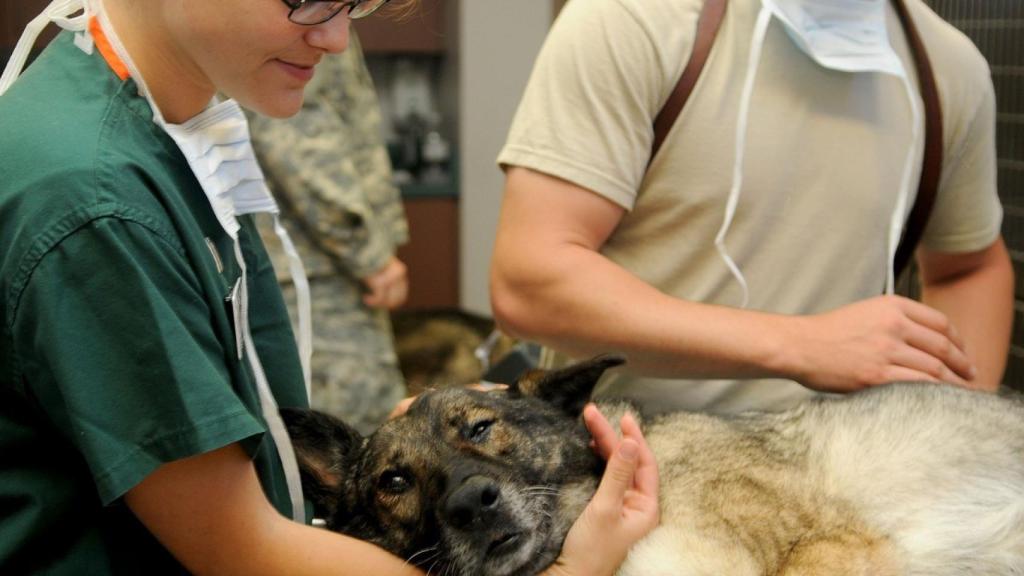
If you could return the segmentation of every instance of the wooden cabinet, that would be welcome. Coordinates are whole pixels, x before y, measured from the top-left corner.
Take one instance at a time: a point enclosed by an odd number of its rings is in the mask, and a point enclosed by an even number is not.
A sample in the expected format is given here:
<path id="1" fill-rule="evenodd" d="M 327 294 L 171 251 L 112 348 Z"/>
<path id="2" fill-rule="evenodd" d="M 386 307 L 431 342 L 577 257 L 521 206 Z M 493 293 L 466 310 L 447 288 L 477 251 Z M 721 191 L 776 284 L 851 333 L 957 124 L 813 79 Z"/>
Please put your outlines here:
<path id="1" fill-rule="evenodd" d="M 42 12 L 45 7 L 49 4 L 49 0 L 6 0 L 0 3 L 0 64 L 5 65 L 24 29 L 30 20 Z M 56 25 L 50 25 L 44 31 L 36 43 L 33 53 L 38 53 L 57 33 Z"/>
<path id="2" fill-rule="evenodd" d="M 0 3 L 0 36 L 5 49 L 11 49 L 20 36 L 25 26 L 32 18 L 41 13 L 48 3 L 48 0 L 10 0 Z"/>
<path id="3" fill-rule="evenodd" d="M 410 233 L 410 241 L 398 249 L 398 257 L 407 265 L 410 285 L 409 299 L 403 308 L 414 309 L 456 307 L 459 303 L 459 275 L 458 256 L 459 238 L 458 203 L 455 197 L 407 197 L 404 202 Z"/>
<path id="4" fill-rule="evenodd" d="M 355 21 L 353 25 L 367 54 L 382 53 L 427 54 L 440 54 L 446 51 L 449 39 L 446 35 L 448 13 L 446 11 L 452 2 L 443 0 L 422 0 L 407 13 L 397 14 L 388 10 L 378 15 Z"/>
<path id="5" fill-rule="evenodd" d="M 456 47 L 455 39 L 448 32 L 456 29 L 454 22 L 458 7 L 456 0 L 420 0 L 407 14 L 397 15 L 391 10 L 352 23 L 368 60 L 384 106 L 391 104 L 389 96 L 394 64 L 401 60 L 412 62 L 431 71 L 430 87 L 438 112 L 444 120 L 442 131 L 449 140 L 454 133 L 458 110 L 454 103 L 456 81 L 451 64 Z M 409 297 L 404 309 L 448 308 L 459 306 L 459 194 L 456 179 L 457 159 L 453 158 L 448 168 L 452 181 L 441 184 L 419 181 L 413 167 L 413 181 L 401 186 L 410 233 L 410 241 L 398 250 L 398 256 L 408 267 L 410 286 Z M 385 116 L 394 119 L 393 110 L 385 112 Z"/>

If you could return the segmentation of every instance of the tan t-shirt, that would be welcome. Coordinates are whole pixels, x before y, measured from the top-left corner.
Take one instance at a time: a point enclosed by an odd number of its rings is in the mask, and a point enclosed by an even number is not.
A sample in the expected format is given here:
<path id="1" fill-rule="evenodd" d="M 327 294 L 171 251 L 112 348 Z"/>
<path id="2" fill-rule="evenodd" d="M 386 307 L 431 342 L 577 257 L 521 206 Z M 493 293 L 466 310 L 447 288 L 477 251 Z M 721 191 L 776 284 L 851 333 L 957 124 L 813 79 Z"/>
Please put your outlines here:
<path id="1" fill-rule="evenodd" d="M 498 163 L 526 167 L 571 181 L 624 207 L 628 212 L 600 252 L 664 293 L 688 300 L 736 306 L 742 301 L 741 288 L 714 247 L 732 182 L 738 110 L 760 0 L 731 0 L 712 53 L 694 92 L 659 153 L 645 173 L 653 137 L 652 120 L 664 104 L 689 57 L 702 0 L 572 0 L 556 22 L 540 54 Z M 788 314 L 812 314 L 881 294 L 886 280 L 888 231 L 912 134 L 911 108 L 900 78 L 874 73 L 851 74 L 822 68 L 793 43 L 779 20 L 771 21 L 754 85 L 744 153 L 742 189 L 724 244 L 749 284 L 749 308 Z M 936 204 L 922 243 L 932 249 L 953 252 L 979 250 L 998 237 L 1002 214 L 996 191 L 995 102 L 988 66 L 972 43 L 918 0 L 906 0 L 932 61 L 943 107 L 944 167 Z M 724 381 L 654 380 L 624 373 L 609 375 L 598 388 L 601 395 L 630 396 L 656 410 L 684 408 L 729 412 L 753 408 L 784 408 L 812 393 L 792 381 L 777 380 Z M 916 86 L 916 70 L 898 18 L 890 5 L 887 24 L 892 42 Z M 909 208 L 919 179 L 923 142 L 918 143 Z"/>

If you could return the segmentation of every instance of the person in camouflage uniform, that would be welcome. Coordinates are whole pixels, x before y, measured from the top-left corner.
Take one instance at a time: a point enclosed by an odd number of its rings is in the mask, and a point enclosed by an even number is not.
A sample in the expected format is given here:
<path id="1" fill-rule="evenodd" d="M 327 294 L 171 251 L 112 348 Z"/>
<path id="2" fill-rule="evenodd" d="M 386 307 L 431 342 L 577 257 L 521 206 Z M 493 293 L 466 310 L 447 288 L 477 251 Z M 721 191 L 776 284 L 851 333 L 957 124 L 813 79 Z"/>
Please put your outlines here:
<path id="1" fill-rule="evenodd" d="M 314 333 L 311 406 L 341 418 L 365 434 L 380 424 L 405 393 L 405 386 L 398 364 L 387 310 L 403 304 L 408 290 L 405 265 L 395 257 L 396 247 L 408 241 L 408 228 L 398 189 L 393 185 L 391 165 L 383 143 L 379 102 L 355 34 L 342 54 L 326 55 L 308 86 L 302 112 L 287 120 L 250 116 L 252 142 L 271 189 L 282 210 L 281 219 L 291 235 L 306 268 L 311 290 Z M 286 256 L 267 219 L 259 226 L 290 307 L 294 307 L 295 292 L 290 279 Z"/>

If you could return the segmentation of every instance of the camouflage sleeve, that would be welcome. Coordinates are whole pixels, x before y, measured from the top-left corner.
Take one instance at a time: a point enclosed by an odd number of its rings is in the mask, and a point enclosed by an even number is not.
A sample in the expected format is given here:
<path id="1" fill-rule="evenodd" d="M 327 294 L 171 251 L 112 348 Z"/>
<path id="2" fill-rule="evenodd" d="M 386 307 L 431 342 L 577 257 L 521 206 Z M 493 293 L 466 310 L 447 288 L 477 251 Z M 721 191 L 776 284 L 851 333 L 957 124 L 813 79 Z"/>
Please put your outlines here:
<path id="1" fill-rule="evenodd" d="M 319 65 L 316 78 L 307 86 L 305 103 L 298 115 L 286 120 L 271 119 L 255 115 L 250 116 L 250 128 L 254 147 L 269 184 L 283 209 L 289 212 L 317 248 L 355 276 L 363 278 L 379 270 L 394 255 L 396 247 L 409 238 L 399 192 L 391 181 L 391 168 L 380 130 L 380 109 L 361 52 L 355 47 L 338 55 L 328 55 Z"/>
<path id="2" fill-rule="evenodd" d="M 351 57 L 342 61 L 342 76 L 346 81 L 332 84 L 325 89 L 333 92 L 329 100 L 338 103 L 339 113 L 344 123 L 351 128 L 354 140 L 368 144 L 355 152 L 358 164 L 364 167 L 367 180 L 367 197 L 371 205 L 390 231 L 392 240 L 396 246 L 406 243 L 409 238 L 408 227 L 401 201 L 400 192 L 392 183 L 392 173 L 390 161 L 384 144 L 380 103 L 372 78 L 367 68 L 359 40 L 353 30 L 347 52 Z"/>

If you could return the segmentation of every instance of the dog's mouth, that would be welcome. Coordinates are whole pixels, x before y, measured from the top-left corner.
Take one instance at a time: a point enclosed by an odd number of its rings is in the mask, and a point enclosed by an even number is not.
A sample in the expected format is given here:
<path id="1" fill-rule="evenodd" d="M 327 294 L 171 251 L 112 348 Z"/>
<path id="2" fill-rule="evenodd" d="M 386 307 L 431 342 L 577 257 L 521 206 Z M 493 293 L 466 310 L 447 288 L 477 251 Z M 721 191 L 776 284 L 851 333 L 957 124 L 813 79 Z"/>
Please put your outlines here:
<path id="1" fill-rule="evenodd" d="M 502 496 L 486 521 L 469 530 L 457 530 L 450 526 L 441 526 L 446 532 L 444 548 L 459 576 L 476 576 L 483 574 L 494 576 L 505 576 L 535 574 L 554 560 L 561 547 L 561 537 L 557 542 L 551 541 L 552 521 L 556 507 L 553 493 L 540 494 L 512 486 L 503 486 Z"/>
<path id="2" fill-rule="evenodd" d="M 518 521 L 509 518 L 488 536 L 489 542 L 479 548 L 481 566 L 470 574 L 488 574 L 494 576 L 507 576 L 529 574 L 535 574 L 552 562 L 560 549 L 561 541 L 550 547 L 551 519 L 549 515 L 542 513 L 546 506 L 537 509 L 535 500 L 528 518 L 519 517 Z"/>
<path id="3" fill-rule="evenodd" d="M 502 535 L 492 541 L 488 547 L 486 554 L 489 558 L 499 557 L 509 554 L 518 550 L 523 540 L 521 532 L 511 532 Z"/>

